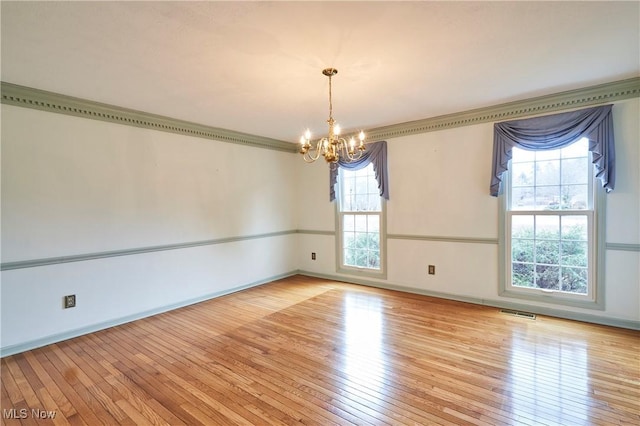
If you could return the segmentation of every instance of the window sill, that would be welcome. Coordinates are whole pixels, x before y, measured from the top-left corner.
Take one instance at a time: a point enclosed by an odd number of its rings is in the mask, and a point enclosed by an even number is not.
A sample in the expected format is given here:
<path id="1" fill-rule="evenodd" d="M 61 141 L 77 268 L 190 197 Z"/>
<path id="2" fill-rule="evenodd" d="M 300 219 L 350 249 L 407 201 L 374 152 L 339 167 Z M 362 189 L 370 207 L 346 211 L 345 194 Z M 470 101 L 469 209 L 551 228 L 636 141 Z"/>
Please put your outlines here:
<path id="1" fill-rule="evenodd" d="M 354 276 L 361 277 L 365 277 L 379 279 L 387 279 L 386 271 L 381 270 L 377 271 L 370 269 L 350 267 L 338 267 L 336 270 L 337 273 Z"/>
<path id="2" fill-rule="evenodd" d="M 507 290 L 502 289 L 499 293 L 499 296 L 504 297 L 531 301 L 562 306 L 567 306 L 586 309 L 599 310 L 605 310 L 604 303 L 597 300 L 578 299 L 567 297 L 563 297 L 560 292 L 527 291 Z"/>

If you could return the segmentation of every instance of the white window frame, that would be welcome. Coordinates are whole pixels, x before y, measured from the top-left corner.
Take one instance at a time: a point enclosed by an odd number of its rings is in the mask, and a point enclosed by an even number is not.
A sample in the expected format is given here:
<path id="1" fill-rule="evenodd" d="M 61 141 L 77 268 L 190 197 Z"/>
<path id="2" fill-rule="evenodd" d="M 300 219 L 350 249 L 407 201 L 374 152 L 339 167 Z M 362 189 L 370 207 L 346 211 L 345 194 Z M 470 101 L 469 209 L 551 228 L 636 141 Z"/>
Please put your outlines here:
<path id="1" fill-rule="evenodd" d="M 604 285 L 605 221 L 606 201 L 605 192 L 594 178 L 592 160 L 589 152 L 589 175 L 588 179 L 591 202 L 586 210 L 556 210 L 552 211 L 536 210 L 511 210 L 511 162 L 502 179 L 504 190 L 499 196 L 500 209 L 499 220 L 499 292 L 501 296 L 517 298 L 540 302 L 593 309 L 604 310 Z M 551 216 L 570 216 L 583 215 L 587 217 L 588 235 L 588 291 L 586 295 L 552 290 L 514 286 L 512 280 L 511 223 L 513 217 L 518 215 Z"/>
<path id="2" fill-rule="evenodd" d="M 371 278 L 386 279 L 386 248 L 386 200 L 380 196 L 380 211 L 342 211 L 343 193 L 343 180 L 344 172 L 350 172 L 350 170 L 342 169 L 338 172 L 336 196 L 336 271 L 339 273 L 367 277 Z M 380 239 L 379 243 L 380 255 L 380 269 L 365 268 L 348 265 L 344 262 L 344 215 L 377 215 L 379 218 L 379 233 Z"/>

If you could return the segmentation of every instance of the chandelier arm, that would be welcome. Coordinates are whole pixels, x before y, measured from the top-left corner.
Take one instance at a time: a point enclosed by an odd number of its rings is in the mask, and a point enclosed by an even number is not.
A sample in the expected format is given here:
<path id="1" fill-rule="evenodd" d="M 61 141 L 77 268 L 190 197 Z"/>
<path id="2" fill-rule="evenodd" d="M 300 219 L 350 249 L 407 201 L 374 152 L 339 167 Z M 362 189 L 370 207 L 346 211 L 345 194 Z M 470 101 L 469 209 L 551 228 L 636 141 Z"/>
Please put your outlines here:
<path id="1" fill-rule="evenodd" d="M 349 162 L 355 161 L 359 160 L 362 156 L 362 151 L 359 150 L 357 154 L 351 154 L 347 152 L 347 157 Z"/>
<path id="2" fill-rule="evenodd" d="M 307 151 L 303 157 L 306 162 L 310 163 L 315 161 L 319 158 L 321 154 L 320 146 L 319 143 L 316 147 L 312 147 L 309 151 Z M 312 152 L 316 152 L 316 155 L 313 155 Z"/>

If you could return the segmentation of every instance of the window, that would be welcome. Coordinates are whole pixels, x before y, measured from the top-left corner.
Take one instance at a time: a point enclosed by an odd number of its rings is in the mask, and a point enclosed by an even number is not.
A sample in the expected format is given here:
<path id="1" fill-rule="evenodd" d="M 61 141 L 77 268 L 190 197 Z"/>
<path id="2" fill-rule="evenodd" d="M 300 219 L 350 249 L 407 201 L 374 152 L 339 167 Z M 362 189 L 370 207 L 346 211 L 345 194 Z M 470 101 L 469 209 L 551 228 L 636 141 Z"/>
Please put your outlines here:
<path id="1" fill-rule="evenodd" d="M 369 163 L 366 167 L 358 170 L 352 170 L 340 168 L 338 175 L 338 202 L 337 206 L 338 240 L 338 271 L 350 273 L 355 272 L 366 275 L 381 277 L 384 272 L 384 246 L 383 242 L 384 230 L 384 205 L 375 175 L 373 164 Z"/>
<path id="2" fill-rule="evenodd" d="M 514 147 L 506 181 L 505 214 L 504 218 L 506 273 L 504 290 L 512 295 L 536 296 L 543 295 L 562 301 L 593 304 L 596 299 L 596 238 L 599 227 L 596 222 L 598 199 L 594 195 L 593 168 L 591 164 L 588 139 L 583 138 L 563 148 L 551 150 L 529 151 Z"/>

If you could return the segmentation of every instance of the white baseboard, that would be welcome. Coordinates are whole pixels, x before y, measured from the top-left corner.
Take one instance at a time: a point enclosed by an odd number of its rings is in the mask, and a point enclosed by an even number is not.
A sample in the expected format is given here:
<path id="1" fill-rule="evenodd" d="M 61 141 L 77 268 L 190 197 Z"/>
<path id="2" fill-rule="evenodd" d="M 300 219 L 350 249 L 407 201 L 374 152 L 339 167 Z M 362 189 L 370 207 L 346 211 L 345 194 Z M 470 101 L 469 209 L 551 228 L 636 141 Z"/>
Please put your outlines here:
<path id="1" fill-rule="evenodd" d="M 508 301 L 484 299 L 418 289 L 386 282 L 382 282 L 360 279 L 356 277 L 348 277 L 329 274 L 318 273 L 302 270 L 297 270 L 298 274 L 319 278 L 356 284 L 423 295 L 445 299 L 458 301 L 493 307 L 534 313 L 536 314 L 590 323 L 635 330 L 640 330 L 640 321 L 629 320 L 591 315 L 577 312 L 573 312 L 557 309 L 538 306 L 514 303 Z"/>
<path id="2" fill-rule="evenodd" d="M 222 291 L 208 294 L 195 298 L 164 306 L 138 313 L 99 323 L 60 333 L 51 335 L 25 342 L 0 348 L 0 358 L 38 348 L 44 346 L 84 335 L 155 315 L 208 300 L 233 293 L 281 279 L 292 276 L 297 274 L 297 270 L 282 274 Z"/>

